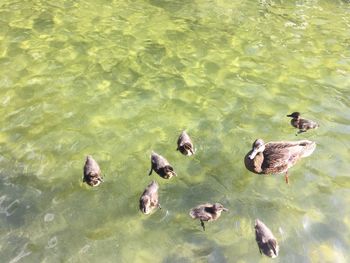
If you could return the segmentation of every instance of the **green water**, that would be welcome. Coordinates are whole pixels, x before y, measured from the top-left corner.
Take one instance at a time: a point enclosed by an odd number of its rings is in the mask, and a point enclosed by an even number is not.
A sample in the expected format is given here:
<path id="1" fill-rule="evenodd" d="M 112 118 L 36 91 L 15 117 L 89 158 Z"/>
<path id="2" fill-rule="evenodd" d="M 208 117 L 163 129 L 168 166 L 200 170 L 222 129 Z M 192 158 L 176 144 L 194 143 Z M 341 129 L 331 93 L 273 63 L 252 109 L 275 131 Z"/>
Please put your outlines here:
<path id="1" fill-rule="evenodd" d="M 3 0 L 0 4 L 0 196 L 0 262 L 267 262 L 271 261 L 259 253 L 255 240 L 253 227 L 255 218 L 259 218 L 269 226 L 280 243 L 280 256 L 273 262 L 350 262 L 350 125 L 350 2 L 343 0 L 268 1 L 200 0 L 101 1 Z M 286 185 L 282 176 L 262 176 L 247 172 L 242 160 L 257 137 L 266 141 L 307 139 L 316 141 L 318 145 L 313 155 L 301 161 L 289 171 L 291 185 Z M 220 202 L 230 210 L 217 221 L 207 224 L 207 230 L 203 232 L 198 221 L 192 220 L 188 214 L 190 208 L 205 202 Z M 148 217 L 138 211 L 138 200 L 145 187 L 153 178 L 159 183 L 161 209 Z M 94 189 L 82 184 L 82 170 L 87 153 L 98 161 L 105 176 L 105 183 Z M 165 156 L 174 167 L 179 176 L 166 181 L 154 174 L 149 178 L 150 156 L 152 149 Z M 319 129 L 296 136 L 285 115 L 298 110 L 306 117 L 319 122 Z M 187 129 L 197 149 L 197 155 L 188 158 L 175 151 L 177 137 L 183 129 Z"/>

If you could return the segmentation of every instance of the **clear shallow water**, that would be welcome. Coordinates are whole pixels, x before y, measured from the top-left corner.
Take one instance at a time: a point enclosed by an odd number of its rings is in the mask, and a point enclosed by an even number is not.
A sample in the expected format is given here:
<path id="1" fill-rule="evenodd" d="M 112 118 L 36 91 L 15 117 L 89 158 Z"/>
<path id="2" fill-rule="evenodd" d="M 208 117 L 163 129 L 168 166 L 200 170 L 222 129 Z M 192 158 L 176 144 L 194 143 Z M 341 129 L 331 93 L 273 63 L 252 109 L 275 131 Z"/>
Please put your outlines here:
<path id="1" fill-rule="evenodd" d="M 268 258 L 260 255 L 254 239 L 253 223 L 257 216 L 270 227 L 280 243 L 280 255 L 274 262 L 349 262 L 350 232 L 349 148 L 350 144 L 350 4 L 346 1 L 274 1 L 6 1 L 0 3 L 0 112 L 1 116 L 0 135 L 0 256 L 4 262 L 269 262 Z M 285 185 L 283 176 L 259 176 L 246 171 L 242 159 L 257 137 L 268 140 L 293 140 L 306 138 L 317 142 L 318 146 L 313 155 L 301 161 L 290 170 L 290 186 Z M 207 232 L 202 232 L 199 223 L 188 216 L 189 208 L 208 201 L 222 203 L 231 210 L 216 222 L 207 224 Z M 146 218 L 138 210 L 138 199 L 147 184 L 155 178 L 160 185 L 160 199 L 163 209 Z M 82 169 L 86 154 L 92 154 L 99 163 L 105 175 L 105 183 L 95 189 L 81 184 Z M 174 165 L 178 177 L 168 181 L 154 175 L 148 176 L 151 149 L 161 153 Z M 318 130 L 296 136 L 285 115 L 296 110 L 301 111 L 307 117 L 318 121 L 321 126 Z M 175 151 L 177 136 L 186 127 L 199 151 L 193 158 L 186 158 Z"/>

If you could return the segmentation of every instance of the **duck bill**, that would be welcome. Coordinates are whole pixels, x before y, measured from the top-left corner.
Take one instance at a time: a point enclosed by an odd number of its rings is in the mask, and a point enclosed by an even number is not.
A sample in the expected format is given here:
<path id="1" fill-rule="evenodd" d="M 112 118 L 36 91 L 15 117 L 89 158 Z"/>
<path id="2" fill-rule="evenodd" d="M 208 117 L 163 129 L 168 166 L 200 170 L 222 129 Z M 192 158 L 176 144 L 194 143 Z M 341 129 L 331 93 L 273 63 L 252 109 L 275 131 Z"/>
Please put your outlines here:
<path id="1" fill-rule="evenodd" d="M 288 117 L 293 117 L 291 114 L 289 115 L 285 115 Z"/>
<path id="2" fill-rule="evenodd" d="M 221 209 L 226 212 L 228 211 L 230 211 L 226 208 Z"/>
<path id="3" fill-rule="evenodd" d="M 257 154 L 259 152 L 256 150 L 257 149 L 253 150 L 249 156 L 248 155 L 249 159 L 253 160 Z"/>

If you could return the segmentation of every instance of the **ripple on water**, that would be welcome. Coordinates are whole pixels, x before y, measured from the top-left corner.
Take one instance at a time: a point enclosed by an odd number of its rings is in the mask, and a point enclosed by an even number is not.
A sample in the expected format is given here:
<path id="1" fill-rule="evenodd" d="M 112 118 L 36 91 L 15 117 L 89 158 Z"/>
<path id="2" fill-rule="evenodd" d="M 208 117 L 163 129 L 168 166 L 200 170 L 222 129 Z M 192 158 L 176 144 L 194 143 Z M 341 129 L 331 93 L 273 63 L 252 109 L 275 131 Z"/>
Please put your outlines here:
<path id="1" fill-rule="evenodd" d="M 57 246 L 58 241 L 56 236 L 55 236 L 51 238 L 50 238 L 47 244 L 46 248 L 49 249 L 53 248 Z"/>
<path id="2" fill-rule="evenodd" d="M 8 217 L 12 215 L 19 206 L 20 201 L 17 199 L 13 201 L 8 205 L 6 207 L 2 205 L 4 201 L 5 201 L 7 196 L 5 195 L 4 195 L 0 197 L 0 213 L 6 214 L 5 215 Z"/>
<path id="3" fill-rule="evenodd" d="M 87 244 L 88 245 L 83 246 L 80 250 L 79 252 L 80 254 L 84 254 L 88 252 L 91 246 Z"/>
<path id="4" fill-rule="evenodd" d="M 50 222 L 54 220 L 55 215 L 51 213 L 47 213 L 44 217 L 44 221 L 46 222 Z"/>
<path id="5" fill-rule="evenodd" d="M 10 263 L 14 263 L 18 262 L 23 258 L 31 254 L 33 252 L 29 251 L 25 251 L 27 250 L 27 247 L 29 243 L 28 243 L 26 244 L 25 244 L 19 254 L 18 254 L 8 262 Z"/>

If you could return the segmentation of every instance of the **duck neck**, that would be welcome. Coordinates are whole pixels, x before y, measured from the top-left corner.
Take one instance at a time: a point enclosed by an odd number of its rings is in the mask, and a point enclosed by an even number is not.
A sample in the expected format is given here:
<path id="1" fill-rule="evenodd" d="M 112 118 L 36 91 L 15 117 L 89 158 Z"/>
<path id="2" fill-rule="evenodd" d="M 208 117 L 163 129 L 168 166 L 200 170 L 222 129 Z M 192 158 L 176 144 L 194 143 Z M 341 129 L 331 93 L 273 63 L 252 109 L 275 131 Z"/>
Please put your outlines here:
<path id="1" fill-rule="evenodd" d="M 264 156 L 262 152 L 258 152 L 260 153 L 256 154 L 255 158 L 252 160 L 254 168 L 257 173 L 261 173 L 262 171 L 262 165 L 264 160 Z"/>
<path id="2" fill-rule="evenodd" d="M 291 119 L 291 123 L 294 127 L 298 127 L 300 121 L 300 117 L 295 117 Z"/>

